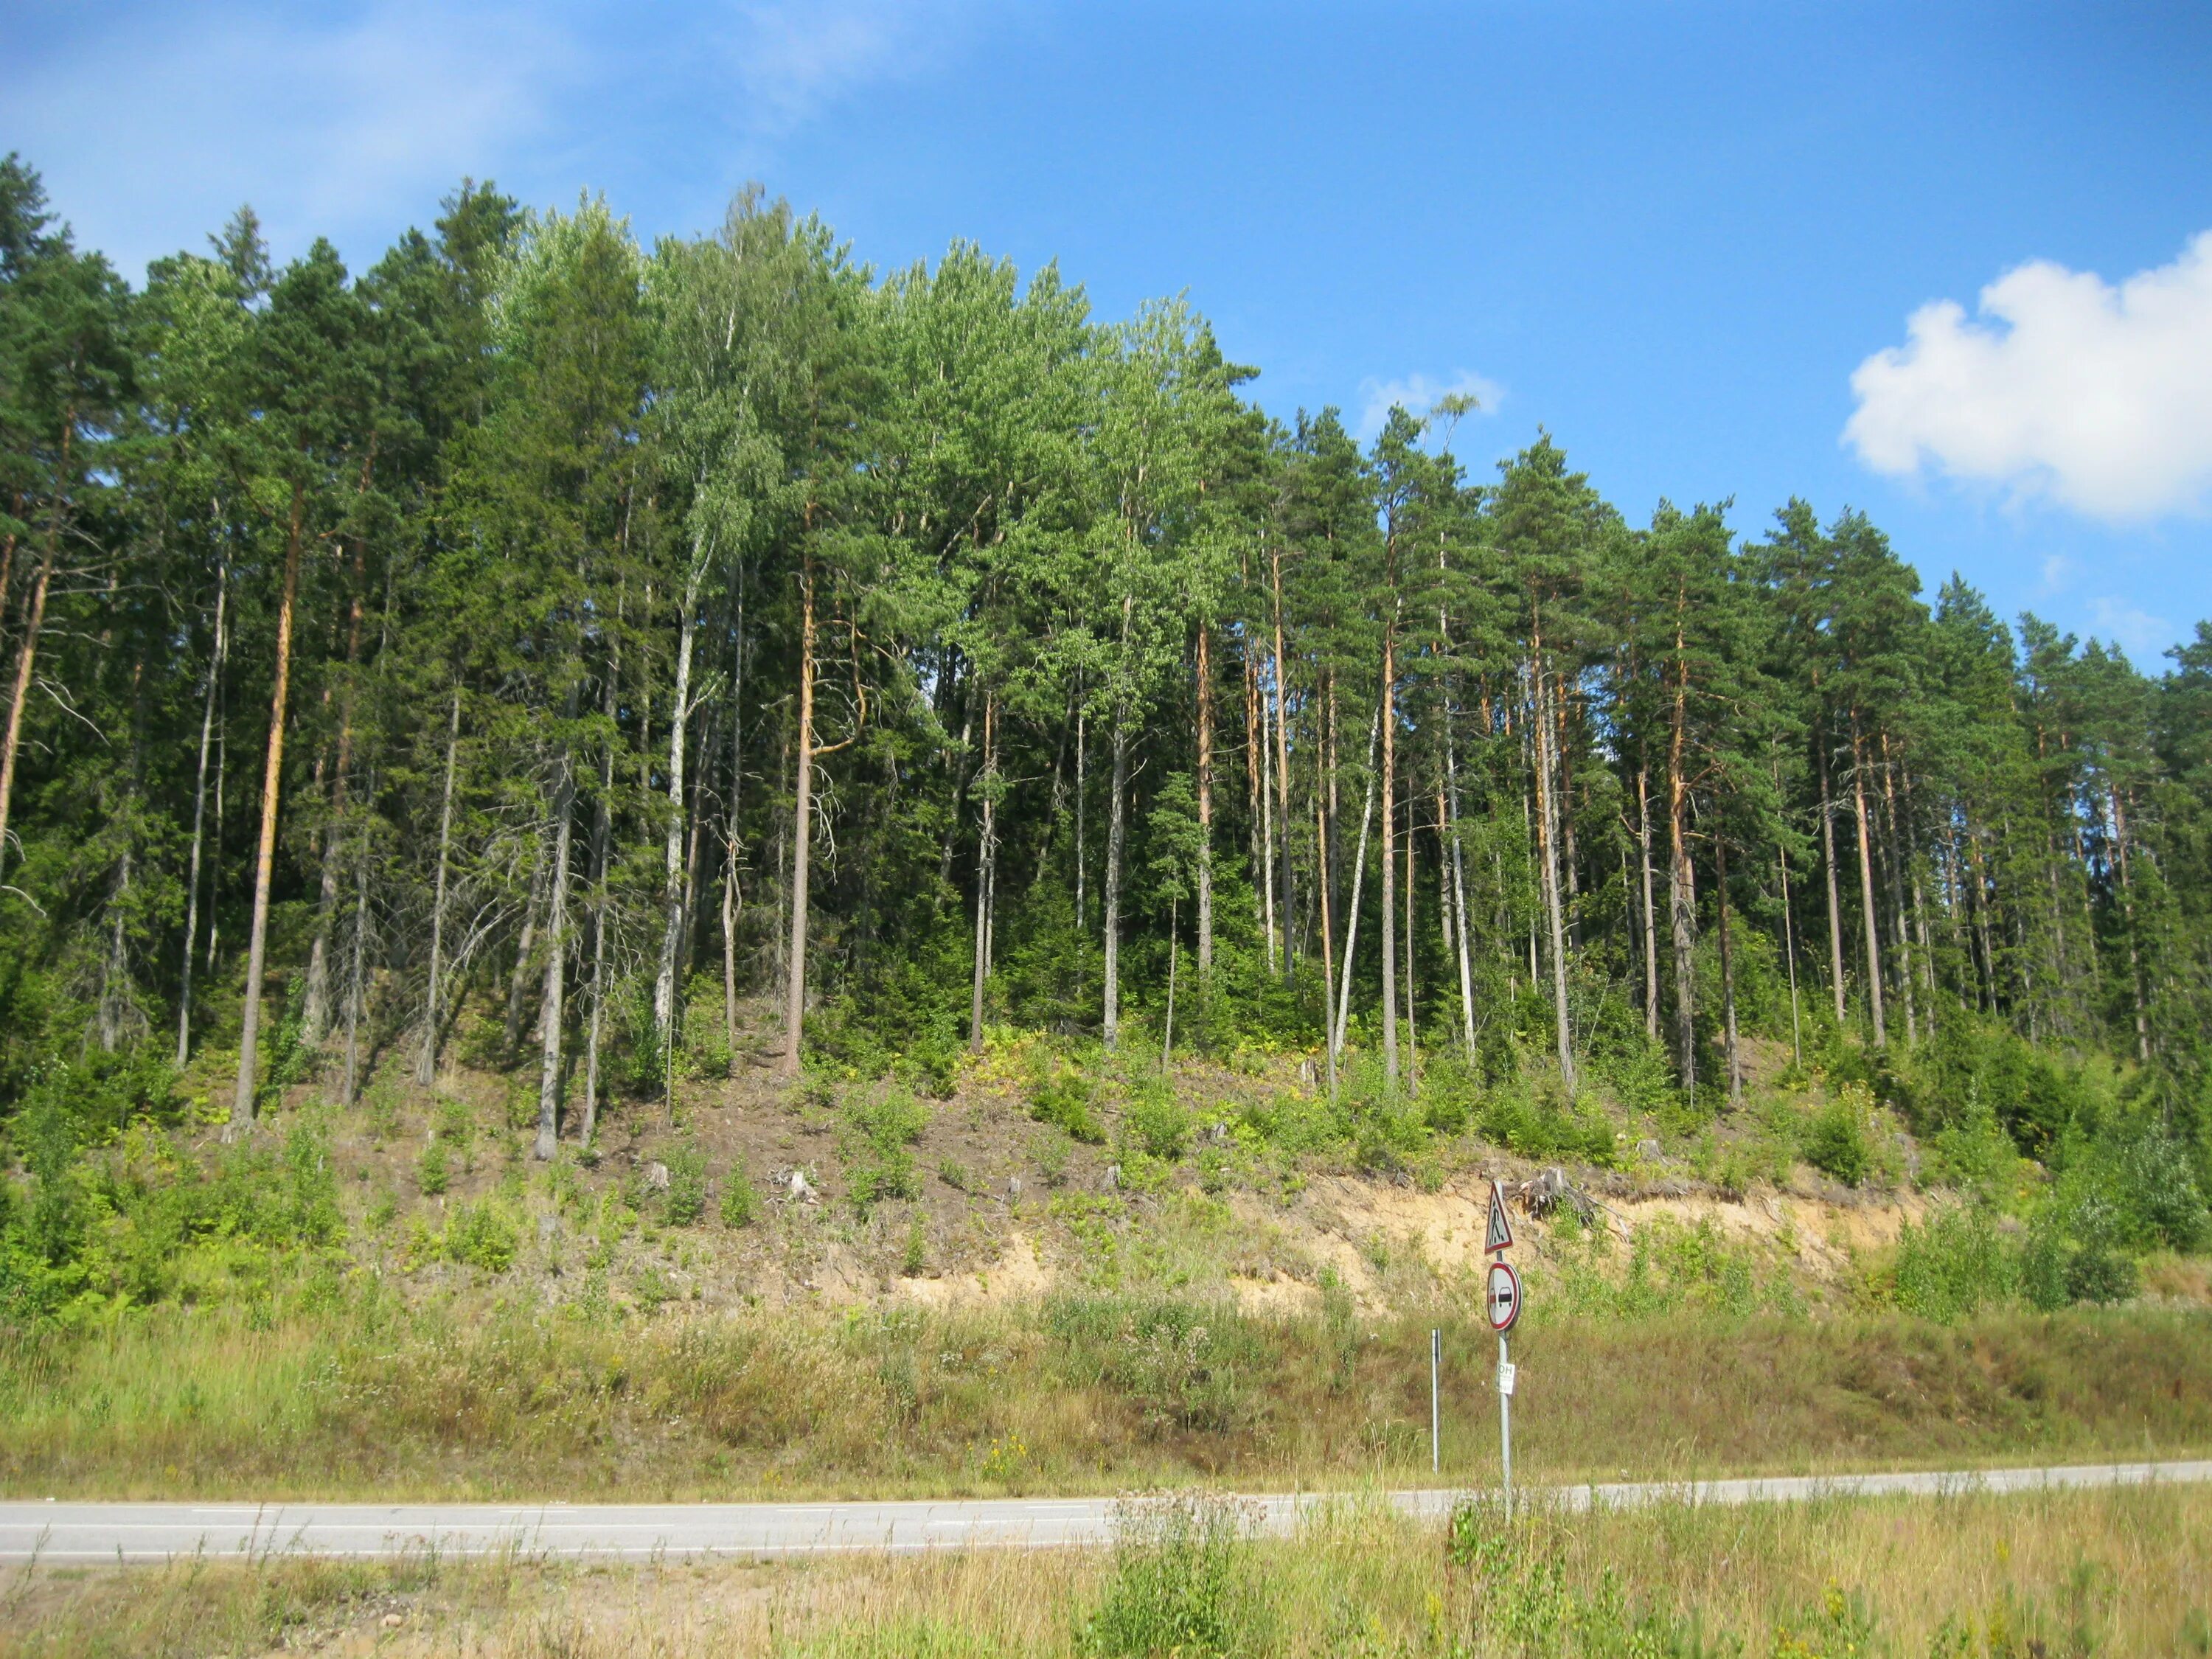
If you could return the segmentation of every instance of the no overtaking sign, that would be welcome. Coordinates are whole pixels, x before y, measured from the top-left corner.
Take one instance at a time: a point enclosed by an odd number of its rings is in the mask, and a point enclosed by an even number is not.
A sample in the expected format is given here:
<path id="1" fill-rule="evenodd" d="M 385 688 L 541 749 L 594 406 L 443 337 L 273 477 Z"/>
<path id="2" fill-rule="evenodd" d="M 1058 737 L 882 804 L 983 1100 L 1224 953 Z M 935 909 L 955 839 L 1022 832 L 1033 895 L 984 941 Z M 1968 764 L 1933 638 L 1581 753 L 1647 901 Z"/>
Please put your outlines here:
<path id="1" fill-rule="evenodd" d="M 1518 1317 L 1522 1304 L 1522 1287 L 1516 1270 L 1505 1261 L 1492 1261 L 1488 1270 L 1486 1299 L 1486 1316 L 1492 1328 L 1502 1334 L 1511 1329 Z"/>

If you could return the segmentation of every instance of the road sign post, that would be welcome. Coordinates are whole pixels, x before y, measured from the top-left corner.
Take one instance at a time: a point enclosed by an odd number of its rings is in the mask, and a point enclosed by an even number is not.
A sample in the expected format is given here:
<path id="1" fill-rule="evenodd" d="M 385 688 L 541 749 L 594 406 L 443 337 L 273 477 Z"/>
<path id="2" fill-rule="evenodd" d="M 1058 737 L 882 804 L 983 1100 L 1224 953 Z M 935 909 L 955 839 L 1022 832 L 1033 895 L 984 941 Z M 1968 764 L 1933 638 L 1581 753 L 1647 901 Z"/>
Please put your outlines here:
<path id="1" fill-rule="evenodd" d="M 1441 1333 L 1439 1328 L 1431 1329 L 1431 1427 L 1432 1475 L 1440 1473 L 1440 1386 Z"/>
<path id="2" fill-rule="evenodd" d="M 1498 1339 L 1498 1364 L 1497 1378 L 1501 1418 L 1501 1470 L 1504 1515 L 1510 1522 L 1512 1509 L 1510 1404 L 1516 1376 L 1510 1354 L 1508 1334 L 1518 1319 L 1522 1304 L 1522 1291 L 1516 1270 L 1498 1253 L 1488 1268 L 1486 1287 L 1486 1314 Z M 1486 1254 L 1502 1252 L 1514 1243 L 1502 1186 L 1493 1179 L 1485 1247 Z"/>

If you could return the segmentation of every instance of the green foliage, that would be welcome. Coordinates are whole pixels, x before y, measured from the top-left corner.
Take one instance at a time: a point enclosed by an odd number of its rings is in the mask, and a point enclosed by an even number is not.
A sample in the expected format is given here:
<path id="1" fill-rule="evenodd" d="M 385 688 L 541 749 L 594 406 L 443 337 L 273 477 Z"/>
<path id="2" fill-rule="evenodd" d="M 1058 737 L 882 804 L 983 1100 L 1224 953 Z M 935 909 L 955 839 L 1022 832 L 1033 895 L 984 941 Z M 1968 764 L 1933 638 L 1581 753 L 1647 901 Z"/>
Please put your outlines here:
<path id="1" fill-rule="evenodd" d="M 1696 1659 L 1741 1650 L 1733 1641 L 1708 1645 L 1697 1623 L 1664 1605 L 1632 1607 L 1613 1570 L 1605 1570 L 1589 1589 L 1572 1583 L 1566 1546 L 1554 1531 L 1508 1523 L 1487 1505 L 1463 1501 L 1455 1506 L 1447 1524 L 1445 1555 L 1450 1567 L 1470 1579 L 1471 1626 L 1449 1650 L 1455 1656 L 1496 1652 L 1567 1659 Z M 1778 1644 L 1775 1654 L 1856 1654 L 1862 1647 L 1798 1648 Z"/>
<path id="2" fill-rule="evenodd" d="M 1785 1266 L 1762 1256 L 1750 1243 L 1731 1238 L 1707 1218 L 1686 1224 L 1662 1218 L 1637 1226 L 1627 1242 L 1627 1260 L 1615 1267 L 1613 1259 L 1620 1243 L 1603 1224 L 1560 1242 L 1556 1266 L 1540 1275 L 1556 1288 L 1561 1310 L 1578 1316 L 1620 1319 L 1647 1317 L 1686 1309 L 1704 1309 L 1731 1316 L 1798 1312 L 1800 1304 Z"/>
<path id="3" fill-rule="evenodd" d="M 682 1227 L 695 1226 L 705 1215 L 708 1195 L 706 1158 L 695 1143 L 687 1140 L 669 1150 L 665 1161 L 669 1175 L 667 1188 L 662 1197 L 662 1214 L 668 1225 Z"/>
<path id="4" fill-rule="evenodd" d="M 724 1225 L 734 1230 L 749 1226 L 758 1217 L 760 1204 L 759 1196 L 742 1164 L 732 1162 L 722 1182 L 719 1209 L 720 1218 Z"/>
<path id="5" fill-rule="evenodd" d="M 426 1145 L 417 1161 L 416 1172 L 419 1190 L 427 1197 L 437 1197 L 446 1193 L 450 1184 L 451 1174 L 447 1142 L 434 1137 Z"/>
<path id="6" fill-rule="evenodd" d="M 1064 1297 L 1053 1299 L 1046 1308 L 1046 1329 L 1054 1342 L 1054 1369 L 1063 1380 L 1079 1386 L 1106 1385 L 1122 1394 L 1139 1409 L 1147 1431 L 1156 1437 L 1179 1431 L 1221 1432 L 1242 1425 L 1251 1409 L 1242 1377 L 1260 1362 L 1253 1332 L 1231 1309 L 1206 1307 L 1179 1300 L 1123 1299 L 1108 1297 Z"/>
<path id="7" fill-rule="evenodd" d="M 910 1200 L 921 1196 L 922 1177 L 912 1149 L 929 1123 L 928 1109 L 911 1094 L 895 1086 L 856 1093 L 848 1098 L 844 1112 L 848 1187 L 854 1205 L 864 1214 L 885 1200 Z"/>
<path id="8" fill-rule="evenodd" d="M 1031 1085 L 1029 1096 L 1030 1114 L 1036 1121 L 1058 1127 L 1076 1140 L 1091 1144 L 1102 1143 L 1105 1138 L 1093 1109 L 1093 1083 L 1087 1074 L 1073 1068 L 1058 1067 L 1044 1069 Z"/>
<path id="9" fill-rule="evenodd" d="M 1815 1109 L 1803 1127 L 1799 1147 L 1808 1164 L 1848 1186 L 1861 1186 L 1875 1172 L 1877 1161 L 1870 1095 L 1863 1086 L 1846 1084 Z"/>
<path id="10" fill-rule="evenodd" d="M 512 1267 L 520 1247 L 520 1230 L 496 1199 L 487 1198 L 477 1203 L 457 1203 L 451 1210 L 438 1243 L 439 1253 L 448 1261 L 501 1275 Z"/>
<path id="11" fill-rule="evenodd" d="M 1613 1125 L 1600 1114 L 1571 1112 L 1558 1096 L 1517 1079 L 1489 1091 L 1476 1110 L 1474 1124 L 1483 1138 L 1530 1158 L 1567 1158 L 1601 1168 L 1611 1167 L 1618 1158 L 1619 1146 Z"/>
<path id="12" fill-rule="evenodd" d="M 1188 1145 L 1192 1128 L 1190 1115 L 1168 1079 L 1147 1077 L 1131 1085 L 1122 1115 L 1125 1130 L 1134 1144 L 1146 1154 L 1168 1164 L 1180 1160 Z"/>
<path id="13" fill-rule="evenodd" d="M 1893 1292 L 1898 1306 L 1920 1316 L 1947 1323 L 1989 1304 L 2003 1303 L 2017 1292 L 2021 1275 L 2021 1249 L 2000 1233 L 1993 1213 L 1984 1206 L 1953 1204 L 1934 1207 L 1920 1224 L 1906 1224 L 1900 1231 L 1893 1269 Z"/>
<path id="14" fill-rule="evenodd" d="M 1218 1659 L 1260 1650 L 1258 1616 L 1263 1605 L 1254 1576 L 1249 1520 L 1234 1499 L 1191 1492 L 1157 1498 L 1126 1500 L 1116 1510 L 1114 1553 L 1097 1606 L 1075 1632 L 1078 1651 L 1103 1659 L 1153 1659 L 1154 1656 L 1182 1655 L 1192 1659 Z"/>

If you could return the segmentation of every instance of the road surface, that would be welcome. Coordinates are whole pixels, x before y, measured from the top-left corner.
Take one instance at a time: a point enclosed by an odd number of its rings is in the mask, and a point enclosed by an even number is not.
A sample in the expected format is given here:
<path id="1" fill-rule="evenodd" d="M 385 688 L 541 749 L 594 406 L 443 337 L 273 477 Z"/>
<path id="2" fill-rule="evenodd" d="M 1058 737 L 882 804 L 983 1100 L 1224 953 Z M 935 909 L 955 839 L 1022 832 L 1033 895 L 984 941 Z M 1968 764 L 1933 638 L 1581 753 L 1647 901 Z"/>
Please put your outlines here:
<path id="1" fill-rule="evenodd" d="M 574 1559 L 764 1559 L 854 1551 L 906 1551 L 979 1546 L 1036 1547 L 1102 1543 L 1111 1540 L 1115 1499 L 1088 1498 L 797 1504 L 161 1504 L 0 1501 L 0 1562 L 156 1562 L 199 1553 L 213 1558 L 281 1553 L 340 1557 L 396 1556 L 412 1550 L 471 1554 L 507 1550 Z M 2002 1469 L 1590 1485 L 1538 1489 L 1536 1500 L 1575 1510 L 1638 1507 L 1669 1502 L 1730 1504 L 1897 1494 L 1934 1495 L 2212 1482 L 2212 1460 Z M 1331 1501 L 1326 1493 L 1264 1496 L 1248 1499 L 1262 1531 L 1291 1531 L 1301 1515 Z M 1410 1516 L 1441 1519 L 1468 1492 L 1440 1489 L 1389 1492 L 1387 1501 Z"/>

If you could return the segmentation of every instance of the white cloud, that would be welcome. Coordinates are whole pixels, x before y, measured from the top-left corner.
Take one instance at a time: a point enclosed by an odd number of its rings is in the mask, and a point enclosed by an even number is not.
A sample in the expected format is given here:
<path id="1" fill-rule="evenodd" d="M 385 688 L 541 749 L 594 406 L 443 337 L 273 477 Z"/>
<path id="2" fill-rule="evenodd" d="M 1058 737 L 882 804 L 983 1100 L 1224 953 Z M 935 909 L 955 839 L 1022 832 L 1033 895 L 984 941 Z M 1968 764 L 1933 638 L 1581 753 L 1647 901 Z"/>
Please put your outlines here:
<path id="1" fill-rule="evenodd" d="M 1494 414 L 1505 395 L 1504 387 L 1486 377 L 1462 369 L 1449 382 L 1439 381 L 1421 372 L 1385 381 L 1371 376 L 1360 383 L 1359 394 L 1362 408 L 1356 427 L 1356 434 L 1365 441 L 1379 434 L 1393 406 L 1401 406 L 1417 418 L 1424 418 L 1441 398 L 1455 394 L 1474 398 L 1480 415 Z"/>
<path id="2" fill-rule="evenodd" d="M 89 25 L 35 62 L 20 61 L 0 75 L 9 137 L 45 173 L 50 196 L 89 244 L 105 248 L 132 277 L 148 257 L 194 246 L 242 200 L 252 201 L 279 256 L 299 253 L 316 231 L 347 229 L 415 212 L 465 173 L 490 174 L 545 120 L 547 92 L 576 67 L 580 54 L 558 18 L 533 9 L 447 8 L 422 0 L 383 0 L 337 20 L 301 12 L 208 9 L 137 14 L 124 28 Z"/>
<path id="3" fill-rule="evenodd" d="M 2198 234 L 2173 263 L 2136 274 L 2117 286 L 2045 260 L 2021 265 L 1982 290 L 1977 319 L 1950 300 L 1924 305 L 1908 319 L 1908 342 L 1866 358 L 1850 379 L 1858 404 L 1843 436 L 1876 471 L 1909 476 L 1928 465 L 1960 481 L 1996 486 L 2019 497 L 2043 496 L 2089 517 L 2121 523 L 2203 509 L 2212 489 L 2212 230 Z"/>
<path id="4" fill-rule="evenodd" d="M 2057 593 L 2069 585 L 2074 569 L 2073 562 L 2063 556 L 2053 554 L 2044 558 L 2040 568 L 2043 589 L 2047 593 Z"/>
<path id="5" fill-rule="evenodd" d="M 531 204 L 567 204 L 579 187 L 621 189 L 641 172 L 680 193 L 704 173 L 718 194 L 749 173 L 774 173 L 778 143 L 866 86 L 928 71 L 985 0 L 738 0 L 738 4 L 614 6 L 605 0 L 372 0 L 354 8 L 264 7 L 240 0 L 175 8 L 136 0 L 121 16 L 66 13 L 33 48 L 0 52 L 0 153 L 20 148 L 84 245 L 101 248 L 134 280 L 148 258 L 204 242 L 241 201 L 253 204 L 279 259 L 300 254 L 316 233 L 332 234 L 356 264 L 370 260 L 399 225 L 428 218 L 439 196 L 465 175 L 493 178 Z"/>
<path id="6" fill-rule="evenodd" d="M 2108 596 L 2094 599 L 2089 606 L 2094 634 L 2121 647 L 2137 666 L 2156 663 L 2161 653 L 2181 637 L 2182 632 L 2166 618 L 2153 616 L 2126 599 Z"/>
<path id="7" fill-rule="evenodd" d="M 919 68 L 927 57 L 925 23 L 945 9 L 892 0 L 761 0 L 738 8 L 738 32 L 730 52 L 746 103 L 739 123 L 755 132 L 774 137 L 790 131 L 839 95 L 870 82 Z"/>

